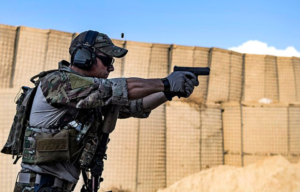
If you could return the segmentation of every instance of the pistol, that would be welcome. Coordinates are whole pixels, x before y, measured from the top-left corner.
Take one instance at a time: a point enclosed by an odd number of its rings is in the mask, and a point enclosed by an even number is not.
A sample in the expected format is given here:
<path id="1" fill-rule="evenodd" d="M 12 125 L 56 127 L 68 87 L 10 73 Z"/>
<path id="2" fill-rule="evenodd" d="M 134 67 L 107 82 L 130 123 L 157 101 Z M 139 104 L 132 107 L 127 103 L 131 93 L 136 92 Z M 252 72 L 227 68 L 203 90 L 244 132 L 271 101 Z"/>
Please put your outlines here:
<path id="1" fill-rule="evenodd" d="M 174 66 L 174 71 L 186 71 L 191 72 L 197 76 L 205 76 L 210 74 L 210 68 L 208 67 L 180 67 Z"/>

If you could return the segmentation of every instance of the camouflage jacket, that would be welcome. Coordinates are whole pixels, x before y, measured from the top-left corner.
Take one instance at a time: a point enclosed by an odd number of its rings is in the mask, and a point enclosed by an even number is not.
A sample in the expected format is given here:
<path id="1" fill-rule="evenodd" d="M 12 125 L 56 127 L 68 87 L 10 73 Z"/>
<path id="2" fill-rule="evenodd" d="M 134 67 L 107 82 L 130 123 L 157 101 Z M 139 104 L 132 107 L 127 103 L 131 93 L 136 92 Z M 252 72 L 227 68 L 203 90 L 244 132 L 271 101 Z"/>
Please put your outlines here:
<path id="1" fill-rule="evenodd" d="M 112 104 L 122 105 L 119 116 L 119 118 L 137 117 L 138 118 L 147 118 L 150 113 L 143 111 L 142 99 L 128 101 L 128 94 L 126 78 L 102 79 L 90 77 L 86 77 L 80 74 L 68 67 L 66 62 L 59 62 L 59 71 L 54 72 L 44 77 L 41 81 L 41 85 L 42 91 L 48 103 L 55 107 L 70 106 L 79 109 L 94 109 L 99 107 L 103 107 L 102 111 L 105 110 L 105 106 Z"/>
<path id="2" fill-rule="evenodd" d="M 40 147 L 46 147 L 48 152 L 51 146 L 56 147 L 50 143 L 51 139 L 47 138 L 49 134 L 41 133 L 37 133 L 35 128 L 40 126 L 33 125 L 31 119 L 29 122 L 31 126 L 26 129 L 25 134 L 25 144 L 26 138 L 30 138 L 24 148 L 23 152 L 22 167 L 41 174 L 49 174 L 59 178 L 62 178 L 70 182 L 76 183 L 79 177 L 80 172 L 77 166 L 78 158 L 81 154 L 77 151 L 82 151 L 82 147 L 88 139 L 92 139 L 97 137 L 99 129 L 102 124 L 102 115 L 105 114 L 105 108 L 110 104 L 122 105 L 118 118 L 136 117 L 141 118 L 147 118 L 150 114 L 143 112 L 143 99 L 128 101 L 128 94 L 126 78 L 106 79 L 87 77 L 80 74 L 68 67 L 68 63 L 64 61 L 59 63 L 59 70 L 50 73 L 40 79 L 38 91 L 41 90 L 41 94 L 34 96 L 38 104 L 33 104 L 32 108 L 37 108 L 41 106 L 50 104 L 54 108 L 50 110 L 46 106 L 46 110 L 38 111 L 38 113 L 33 113 L 34 109 L 31 110 L 30 118 L 36 119 L 43 118 L 49 118 L 49 114 L 54 112 L 52 110 L 65 111 L 67 115 L 70 111 L 79 111 L 75 117 L 71 113 L 72 118 L 66 121 L 66 123 L 70 122 L 74 119 L 83 124 L 82 130 L 74 129 L 70 129 L 68 139 L 68 150 L 61 151 L 55 148 L 51 149 L 51 153 L 40 153 L 45 150 Z M 62 116 L 58 121 L 54 122 L 52 118 L 41 126 L 41 132 L 48 132 L 47 128 L 55 129 L 57 126 L 61 127 L 59 123 L 61 119 L 65 120 L 69 116 Z M 34 138 L 38 136 L 47 136 L 44 140 L 49 144 L 37 146 L 34 144 L 37 140 L 41 141 L 41 137 Z M 84 127 L 90 123 L 89 134 L 84 133 Z M 82 133 L 89 136 L 79 142 L 77 142 Z M 53 136 L 55 142 L 55 137 L 61 135 L 63 130 Z M 59 171 L 56 170 L 59 166 Z"/>

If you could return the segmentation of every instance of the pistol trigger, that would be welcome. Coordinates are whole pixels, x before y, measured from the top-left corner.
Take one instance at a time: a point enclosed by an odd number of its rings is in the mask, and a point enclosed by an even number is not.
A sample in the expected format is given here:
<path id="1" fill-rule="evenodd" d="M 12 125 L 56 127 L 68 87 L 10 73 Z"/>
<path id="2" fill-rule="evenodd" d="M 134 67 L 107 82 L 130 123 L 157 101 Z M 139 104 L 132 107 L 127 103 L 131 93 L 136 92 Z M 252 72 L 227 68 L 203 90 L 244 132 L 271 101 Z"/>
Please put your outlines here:
<path id="1" fill-rule="evenodd" d="M 186 76 L 188 79 L 192 79 L 192 76 L 187 74 Z"/>

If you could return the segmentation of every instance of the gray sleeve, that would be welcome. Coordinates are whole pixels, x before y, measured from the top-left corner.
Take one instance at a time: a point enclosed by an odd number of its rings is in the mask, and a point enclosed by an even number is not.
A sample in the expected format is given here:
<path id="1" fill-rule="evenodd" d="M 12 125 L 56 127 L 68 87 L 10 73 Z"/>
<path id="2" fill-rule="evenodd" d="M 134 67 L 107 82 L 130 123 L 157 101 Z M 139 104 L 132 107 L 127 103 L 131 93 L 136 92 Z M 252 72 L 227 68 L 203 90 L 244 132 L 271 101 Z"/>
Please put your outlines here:
<path id="1" fill-rule="evenodd" d="M 123 105 L 120 110 L 118 119 L 119 118 L 127 118 L 131 117 L 140 118 L 145 118 L 149 117 L 150 113 L 151 112 L 144 112 L 143 105 L 143 99 L 137 99 L 139 100 L 135 100 L 129 101 L 130 102 L 126 105 Z"/>

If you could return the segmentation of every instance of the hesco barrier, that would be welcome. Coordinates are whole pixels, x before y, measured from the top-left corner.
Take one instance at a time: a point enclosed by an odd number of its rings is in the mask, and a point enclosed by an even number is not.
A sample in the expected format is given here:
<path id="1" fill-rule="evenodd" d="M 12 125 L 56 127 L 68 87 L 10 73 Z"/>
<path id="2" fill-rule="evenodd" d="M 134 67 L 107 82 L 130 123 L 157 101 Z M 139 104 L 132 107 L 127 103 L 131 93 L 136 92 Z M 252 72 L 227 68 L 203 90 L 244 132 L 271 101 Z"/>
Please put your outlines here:
<path id="1" fill-rule="evenodd" d="M 0 74 L 1 75 L 0 88 L 5 88 L 10 87 L 10 85 L 12 78 L 11 79 L 13 68 L 12 70 L 14 59 L 15 44 L 16 34 L 16 30 L 17 28 L 12 26 L 0 25 L 0 65 L 1 69 Z"/>
<path id="2" fill-rule="evenodd" d="M 0 128 L 1 134 L 0 138 L 1 150 L 5 143 L 10 130 L 15 112 L 16 106 L 14 102 L 14 99 L 19 90 L 17 89 L 1 89 L 0 100 L 0 124 L 1 130 Z M 20 161 L 15 165 L 11 164 L 13 163 L 12 156 L 6 155 L 5 155 L 1 153 L 0 158 L 0 166 L 1 172 L 0 177 L 1 179 L 0 183 L 1 186 L 0 191 L 2 192 L 9 191 L 13 191 L 14 182 L 15 182 L 17 174 L 20 169 Z"/>
<path id="3" fill-rule="evenodd" d="M 199 77 L 200 84 L 194 91 L 193 95 L 187 99 L 174 98 L 172 102 L 168 102 L 154 110 L 148 119 L 137 119 L 133 118 L 118 121 L 116 129 L 111 135 L 111 140 L 108 146 L 108 159 L 105 163 L 104 180 L 101 186 L 102 190 L 120 189 L 138 192 L 153 192 L 158 189 L 166 187 L 186 176 L 215 166 L 224 164 L 238 166 L 244 166 L 263 158 L 267 156 L 280 154 L 286 157 L 292 162 L 299 162 L 300 148 L 300 58 L 292 57 L 278 57 L 266 55 L 256 55 L 244 54 L 217 48 L 212 48 L 146 43 L 118 40 L 112 40 L 116 45 L 129 50 L 127 57 L 115 60 L 115 70 L 109 78 L 124 77 L 163 78 L 172 72 L 174 66 L 211 67 L 211 75 Z M 78 33 L 69 33 L 58 31 L 0 25 L 0 122 L 1 130 L 0 145 L 5 144 L 15 111 L 14 99 L 21 85 L 33 86 L 29 81 L 30 77 L 42 71 L 57 68 L 57 63 L 61 60 L 69 60 L 68 48 L 71 41 Z M 0 155 L 1 187 L 0 191 L 12 191 L 17 173 L 20 168 L 20 162 L 16 165 L 12 165 L 11 157 L 6 155 Z M 260 104 L 259 100 L 272 100 L 272 104 Z M 79 191 L 82 184 L 82 179 L 78 184 L 75 191 Z"/>
<path id="4" fill-rule="evenodd" d="M 284 156 L 290 161 L 295 163 L 299 161 L 300 151 L 300 126 L 299 122 L 300 112 L 300 104 L 275 104 L 273 105 L 246 103 L 240 104 L 226 104 L 223 106 L 224 110 L 223 117 L 224 149 L 225 165 L 244 166 L 262 159 L 267 156 L 276 155 L 280 155 Z"/>

